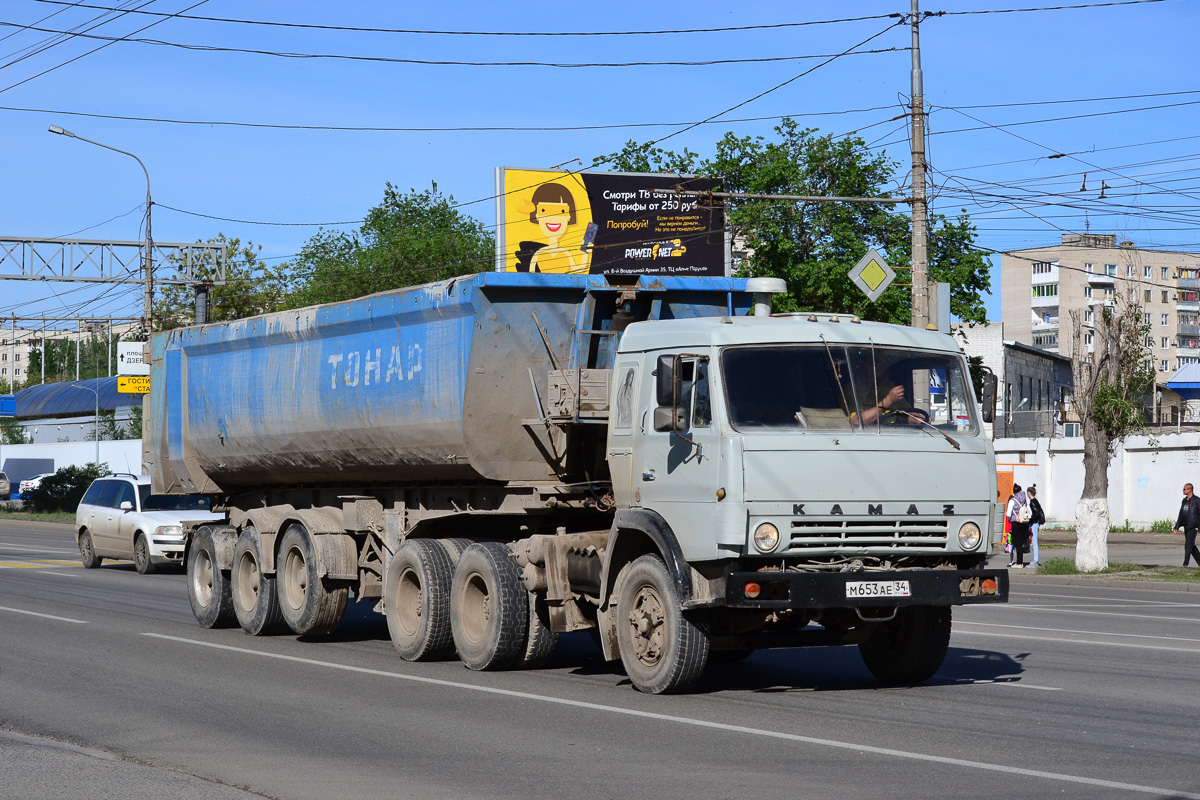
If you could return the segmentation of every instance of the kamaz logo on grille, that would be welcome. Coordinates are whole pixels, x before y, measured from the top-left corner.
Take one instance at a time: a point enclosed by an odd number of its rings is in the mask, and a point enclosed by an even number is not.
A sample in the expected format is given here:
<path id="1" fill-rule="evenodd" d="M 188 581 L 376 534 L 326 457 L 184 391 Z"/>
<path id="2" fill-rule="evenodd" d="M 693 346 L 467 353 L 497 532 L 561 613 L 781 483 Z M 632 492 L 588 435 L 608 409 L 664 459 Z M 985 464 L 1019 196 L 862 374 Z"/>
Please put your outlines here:
<path id="1" fill-rule="evenodd" d="M 884 505 L 868 503 L 866 514 L 872 516 L 884 516 Z M 806 516 L 805 506 L 810 504 L 802 503 L 794 503 L 792 512 L 793 516 Z M 827 512 L 830 516 L 846 514 L 841 504 L 833 504 Z M 954 504 L 941 504 L 941 514 L 945 516 L 954 516 Z M 912 516 L 918 516 L 922 513 L 915 504 L 909 504 L 904 514 Z"/>

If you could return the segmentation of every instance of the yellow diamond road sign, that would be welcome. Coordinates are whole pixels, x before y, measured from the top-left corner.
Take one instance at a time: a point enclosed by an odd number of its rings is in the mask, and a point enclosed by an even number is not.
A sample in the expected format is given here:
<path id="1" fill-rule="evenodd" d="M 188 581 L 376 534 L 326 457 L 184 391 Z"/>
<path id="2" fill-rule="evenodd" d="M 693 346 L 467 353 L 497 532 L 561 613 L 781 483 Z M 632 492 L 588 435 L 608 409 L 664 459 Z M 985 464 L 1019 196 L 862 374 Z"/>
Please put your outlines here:
<path id="1" fill-rule="evenodd" d="M 139 393 L 144 394 L 150 392 L 150 378 L 147 376 L 118 376 L 118 391 L 122 393 Z"/>
<path id="2" fill-rule="evenodd" d="M 875 302 L 891 284 L 896 276 L 894 272 L 886 262 L 874 249 L 870 249 L 850 272 L 849 277 L 863 292 L 871 302 Z"/>

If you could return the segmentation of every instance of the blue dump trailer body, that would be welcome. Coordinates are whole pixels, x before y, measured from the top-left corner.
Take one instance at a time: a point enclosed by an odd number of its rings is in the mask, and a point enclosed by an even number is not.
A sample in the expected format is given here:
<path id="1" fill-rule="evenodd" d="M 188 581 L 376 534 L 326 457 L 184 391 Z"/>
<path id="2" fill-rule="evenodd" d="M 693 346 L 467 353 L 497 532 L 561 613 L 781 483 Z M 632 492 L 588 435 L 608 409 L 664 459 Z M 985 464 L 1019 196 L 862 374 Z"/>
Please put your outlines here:
<path id="1" fill-rule="evenodd" d="M 418 481 L 536 481 L 556 477 L 524 421 L 542 417 L 549 370 L 611 369 L 623 297 L 641 321 L 745 314 L 752 303 L 743 279 L 641 277 L 636 283 L 616 285 L 599 276 L 485 273 L 331 304 L 154 334 L 151 344 L 152 371 L 144 459 L 158 492 L 234 493 L 255 488 L 315 485 L 382 485 Z"/>

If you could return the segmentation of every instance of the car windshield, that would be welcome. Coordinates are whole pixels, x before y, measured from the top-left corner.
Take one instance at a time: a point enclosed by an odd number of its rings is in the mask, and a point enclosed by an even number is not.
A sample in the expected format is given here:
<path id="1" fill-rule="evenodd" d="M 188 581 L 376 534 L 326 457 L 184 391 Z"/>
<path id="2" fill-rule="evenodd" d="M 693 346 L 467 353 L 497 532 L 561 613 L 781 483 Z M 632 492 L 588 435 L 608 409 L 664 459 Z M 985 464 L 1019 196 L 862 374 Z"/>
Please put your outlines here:
<path id="1" fill-rule="evenodd" d="M 211 508 L 209 500 L 206 496 L 196 495 L 154 495 L 150 493 L 150 485 L 144 484 L 138 486 L 141 499 L 142 511 L 207 511 Z"/>
<path id="2" fill-rule="evenodd" d="M 781 345 L 726 348 L 722 354 L 722 368 L 731 424 L 738 430 L 812 430 L 909 434 L 930 433 L 930 425 L 944 432 L 973 432 L 978 430 L 973 401 L 966 387 L 963 359 L 947 354 L 857 345 Z"/>

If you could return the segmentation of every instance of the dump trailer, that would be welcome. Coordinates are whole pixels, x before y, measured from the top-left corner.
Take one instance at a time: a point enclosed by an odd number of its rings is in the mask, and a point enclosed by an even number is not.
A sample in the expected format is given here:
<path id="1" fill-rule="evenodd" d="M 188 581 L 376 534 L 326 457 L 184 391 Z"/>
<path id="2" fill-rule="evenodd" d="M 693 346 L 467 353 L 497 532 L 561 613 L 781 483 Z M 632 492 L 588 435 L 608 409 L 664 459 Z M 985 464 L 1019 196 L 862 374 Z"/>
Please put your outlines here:
<path id="1" fill-rule="evenodd" d="M 696 683 L 710 658 L 735 659 L 765 647 L 857 645 L 870 672 L 889 684 L 925 681 L 939 668 L 948 646 L 953 605 L 1007 600 L 1007 573 L 984 568 L 994 537 L 996 460 L 982 428 L 965 360 L 950 336 L 844 315 L 770 313 L 770 296 L 783 282 L 767 279 L 484 273 L 331 304 L 153 334 L 143 460 L 157 493 L 209 494 L 227 520 L 189 529 L 186 559 L 189 602 L 202 627 L 239 626 L 250 635 L 290 630 L 305 637 L 334 631 L 351 596 L 384 614 L 396 651 L 408 661 L 456 656 L 471 669 L 531 668 L 547 661 L 559 633 L 591 629 L 607 661 L 620 660 L 636 689 L 656 693 L 684 691 Z"/>

